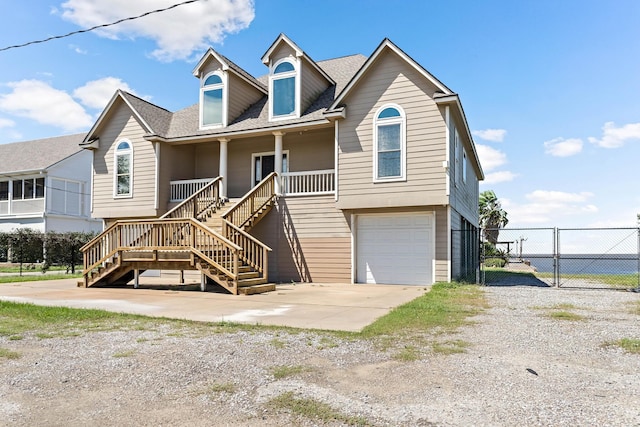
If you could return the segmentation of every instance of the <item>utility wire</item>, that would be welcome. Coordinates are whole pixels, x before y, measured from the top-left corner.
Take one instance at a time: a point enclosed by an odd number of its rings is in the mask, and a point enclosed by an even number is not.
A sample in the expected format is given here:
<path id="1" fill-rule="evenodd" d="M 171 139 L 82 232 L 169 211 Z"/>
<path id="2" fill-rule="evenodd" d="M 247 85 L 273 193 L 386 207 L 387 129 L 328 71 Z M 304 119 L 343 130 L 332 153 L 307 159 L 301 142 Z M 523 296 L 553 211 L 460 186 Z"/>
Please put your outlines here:
<path id="1" fill-rule="evenodd" d="M 147 12 L 140 15 L 121 19 L 111 23 L 103 24 L 86 29 L 74 31 L 63 35 L 54 36 L 44 39 L 31 41 L 26 43 L 9 46 L 0 49 L 0 52 L 13 49 L 24 47 L 35 44 L 44 43 L 52 40 L 64 38 L 79 34 L 93 31 L 97 29 L 104 28 L 116 25 L 126 21 L 132 21 L 153 14 L 166 11 L 183 5 L 197 2 L 202 0 L 188 0 L 175 4 L 168 7 Z"/>

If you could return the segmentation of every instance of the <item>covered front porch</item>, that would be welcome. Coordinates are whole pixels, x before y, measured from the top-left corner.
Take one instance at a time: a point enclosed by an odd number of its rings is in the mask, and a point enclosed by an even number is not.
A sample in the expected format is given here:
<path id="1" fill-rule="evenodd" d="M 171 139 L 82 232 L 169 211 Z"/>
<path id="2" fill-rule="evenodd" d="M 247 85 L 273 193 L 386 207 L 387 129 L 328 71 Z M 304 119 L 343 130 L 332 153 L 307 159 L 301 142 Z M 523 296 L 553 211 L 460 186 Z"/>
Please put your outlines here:
<path id="1" fill-rule="evenodd" d="M 336 187 L 334 134 L 332 127 L 324 129 L 291 133 L 275 132 L 251 138 L 221 138 L 211 141 L 187 144 L 183 143 L 163 146 L 160 159 L 161 163 L 159 185 L 159 195 L 167 210 L 196 192 L 220 176 L 219 187 L 220 198 L 228 199 L 240 198 L 272 172 L 276 173 L 275 192 L 280 196 L 323 195 L 334 194 Z"/>

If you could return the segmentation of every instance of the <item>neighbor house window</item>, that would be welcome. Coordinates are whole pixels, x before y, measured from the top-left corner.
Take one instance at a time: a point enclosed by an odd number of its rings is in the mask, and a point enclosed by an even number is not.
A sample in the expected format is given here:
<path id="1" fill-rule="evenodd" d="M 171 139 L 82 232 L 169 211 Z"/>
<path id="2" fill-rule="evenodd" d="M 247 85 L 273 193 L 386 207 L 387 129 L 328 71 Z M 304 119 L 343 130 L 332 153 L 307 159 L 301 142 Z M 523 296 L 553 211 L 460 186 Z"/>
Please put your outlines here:
<path id="1" fill-rule="evenodd" d="M 399 106 L 393 105 L 388 105 L 379 109 L 375 116 L 374 129 L 374 180 L 378 181 L 399 180 L 405 179 L 405 147 L 406 143 L 405 132 L 405 117 L 404 112 Z"/>
<path id="2" fill-rule="evenodd" d="M 218 126 L 224 126 L 224 106 L 223 102 L 224 94 L 224 85 L 222 76 L 216 73 L 208 76 L 204 79 L 201 90 L 201 127 Z"/>
<path id="3" fill-rule="evenodd" d="M 15 180 L 12 183 L 12 200 L 21 200 L 39 198 L 44 198 L 44 186 L 45 188 L 44 178 L 29 178 L 31 179 Z M 8 191 L 8 184 L 7 186 L 7 193 Z M 2 191 L 0 188 L 0 194 Z"/>
<path id="4" fill-rule="evenodd" d="M 133 152 L 131 143 L 127 141 L 121 141 L 117 146 L 115 153 L 115 197 L 130 197 L 132 194 L 132 181 L 133 159 Z"/>
<path id="5" fill-rule="evenodd" d="M 286 60 L 276 65 L 271 76 L 271 90 L 270 94 L 271 104 L 271 114 L 272 118 L 295 116 L 297 115 L 297 81 L 297 70 L 293 63 Z"/>
<path id="6" fill-rule="evenodd" d="M 1 182 L 0 183 L 0 201 L 5 201 L 9 199 L 9 182 L 7 181 L 3 181 Z"/>

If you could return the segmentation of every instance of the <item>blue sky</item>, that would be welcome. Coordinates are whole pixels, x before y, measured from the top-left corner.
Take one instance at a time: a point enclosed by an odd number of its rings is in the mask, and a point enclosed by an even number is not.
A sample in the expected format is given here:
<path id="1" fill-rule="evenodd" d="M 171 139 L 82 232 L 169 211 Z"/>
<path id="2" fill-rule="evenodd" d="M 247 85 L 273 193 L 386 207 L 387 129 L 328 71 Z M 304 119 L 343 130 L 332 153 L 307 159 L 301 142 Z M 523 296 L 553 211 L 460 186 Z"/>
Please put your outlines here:
<path id="1" fill-rule="evenodd" d="M 280 32 L 284 32 L 316 61 L 357 53 L 369 55 L 386 36 L 443 82 L 460 95 L 487 178 L 480 190 L 493 189 L 501 200 L 513 227 L 634 227 L 640 208 L 639 171 L 640 137 L 640 4 L 637 0 L 447 1 L 364 1 L 204 0 L 98 31 L 0 52 L 0 144 L 87 131 L 117 87 L 127 90 L 173 112 L 198 101 L 198 82 L 190 72 L 209 45 L 257 77 L 268 71 L 259 59 Z M 181 0 L 6 0 L 0 19 L 0 48 L 63 34 L 175 4 Z"/>

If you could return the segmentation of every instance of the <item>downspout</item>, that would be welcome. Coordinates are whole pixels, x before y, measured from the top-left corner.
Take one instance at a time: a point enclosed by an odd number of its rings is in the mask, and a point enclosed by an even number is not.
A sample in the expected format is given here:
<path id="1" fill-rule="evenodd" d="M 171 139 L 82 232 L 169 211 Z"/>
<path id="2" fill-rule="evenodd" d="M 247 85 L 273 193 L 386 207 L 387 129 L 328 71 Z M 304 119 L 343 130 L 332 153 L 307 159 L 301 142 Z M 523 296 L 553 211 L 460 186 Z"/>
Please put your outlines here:
<path id="1" fill-rule="evenodd" d="M 155 186 L 154 207 L 157 215 L 159 214 L 158 209 L 159 211 L 159 196 L 160 187 L 159 183 L 160 177 L 160 145 L 159 141 L 154 143 L 155 159 Z"/>
<path id="2" fill-rule="evenodd" d="M 338 159 L 339 153 L 339 121 L 335 119 L 335 126 L 334 139 L 335 143 L 334 162 L 334 184 L 335 186 L 334 190 L 335 196 L 335 201 L 337 202 L 339 198 L 339 163 Z"/>
<path id="3" fill-rule="evenodd" d="M 447 282 L 451 282 L 452 272 L 452 264 L 451 260 L 452 256 L 451 252 L 452 248 L 451 209 L 450 191 L 451 191 L 450 163 L 451 137 L 450 125 L 451 121 L 450 111 L 450 107 L 446 104 L 445 109 L 445 161 L 442 163 L 445 170 L 445 194 L 448 198 L 448 202 L 446 206 L 446 216 L 447 250 Z"/>

